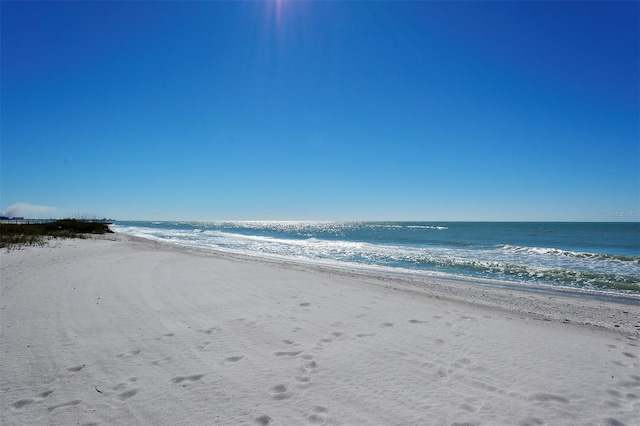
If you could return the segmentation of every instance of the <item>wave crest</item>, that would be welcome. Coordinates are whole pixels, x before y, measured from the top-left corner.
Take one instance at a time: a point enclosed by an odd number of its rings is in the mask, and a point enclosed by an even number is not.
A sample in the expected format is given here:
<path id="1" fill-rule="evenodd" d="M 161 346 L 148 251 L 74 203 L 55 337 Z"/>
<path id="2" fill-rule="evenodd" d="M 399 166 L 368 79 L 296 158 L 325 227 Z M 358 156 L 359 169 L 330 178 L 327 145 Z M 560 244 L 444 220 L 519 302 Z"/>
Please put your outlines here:
<path id="1" fill-rule="evenodd" d="M 640 256 L 631 256 L 595 253 L 574 251 L 543 247 L 524 247 L 505 244 L 498 247 L 503 251 L 517 253 L 522 253 L 538 255 L 548 255 L 566 257 L 581 259 L 602 260 L 614 260 L 624 262 L 629 262 L 640 265 Z"/>

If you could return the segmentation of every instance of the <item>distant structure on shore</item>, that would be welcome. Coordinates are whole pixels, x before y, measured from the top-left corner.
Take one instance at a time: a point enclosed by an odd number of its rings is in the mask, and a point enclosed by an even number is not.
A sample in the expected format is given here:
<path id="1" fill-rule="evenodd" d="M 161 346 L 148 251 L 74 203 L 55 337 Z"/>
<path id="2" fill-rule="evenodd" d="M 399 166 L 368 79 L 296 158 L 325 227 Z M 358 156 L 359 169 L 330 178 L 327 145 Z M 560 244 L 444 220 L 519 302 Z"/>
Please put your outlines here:
<path id="1" fill-rule="evenodd" d="M 38 223 L 46 223 L 55 222 L 61 219 L 25 219 L 25 217 L 20 217 L 16 216 L 12 217 L 6 216 L 0 216 L 0 223 L 19 223 L 23 224 Z M 114 219 L 102 218 L 104 219 L 71 219 L 80 222 L 105 223 L 109 224 L 114 222 Z"/>

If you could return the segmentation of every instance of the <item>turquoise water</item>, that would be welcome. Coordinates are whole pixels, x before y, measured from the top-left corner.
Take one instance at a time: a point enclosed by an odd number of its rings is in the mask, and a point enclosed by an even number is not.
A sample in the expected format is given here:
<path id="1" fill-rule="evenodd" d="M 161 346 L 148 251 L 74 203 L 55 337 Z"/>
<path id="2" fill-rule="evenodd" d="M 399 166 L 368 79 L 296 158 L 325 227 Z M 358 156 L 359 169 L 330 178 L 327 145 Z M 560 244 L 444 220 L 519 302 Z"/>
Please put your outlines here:
<path id="1" fill-rule="evenodd" d="M 117 232 L 189 246 L 345 266 L 371 268 L 403 273 L 469 278 L 530 285 L 640 296 L 640 223 L 557 223 L 509 222 L 501 223 L 479 222 L 138 222 L 118 221 L 112 227 Z"/>

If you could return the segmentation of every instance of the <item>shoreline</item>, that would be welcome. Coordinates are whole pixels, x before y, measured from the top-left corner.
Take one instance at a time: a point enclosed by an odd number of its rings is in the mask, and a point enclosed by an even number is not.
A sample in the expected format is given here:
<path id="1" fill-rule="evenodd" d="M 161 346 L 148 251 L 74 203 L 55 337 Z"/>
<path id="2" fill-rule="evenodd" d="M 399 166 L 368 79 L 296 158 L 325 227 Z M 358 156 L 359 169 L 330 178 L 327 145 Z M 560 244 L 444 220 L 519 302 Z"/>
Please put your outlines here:
<path id="1" fill-rule="evenodd" d="M 640 303 L 640 257 L 633 237 L 638 231 L 636 226 L 620 226 L 613 223 L 586 224 L 580 223 L 533 223 L 463 222 L 437 226 L 430 222 L 349 222 L 268 222 L 235 222 L 122 222 L 112 226 L 115 231 L 146 238 L 188 246 L 227 251 L 282 260 L 292 259 L 326 266 L 436 279 L 450 279 L 478 284 L 489 284 L 500 287 L 505 285 L 556 294 L 564 292 L 609 296 L 623 295 Z"/>
<path id="2" fill-rule="evenodd" d="M 227 253 L 233 255 L 268 259 L 278 262 L 295 262 L 312 267 L 330 268 L 350 271 L 356 273 L 381 275 L 422 280 L 434 280 L 445 282 L 464 283 L 522 291 L 527 291 L 545 294 L 584 297 L 600 300 L 636 304 L 640 305 L 640 293 L 631 289 L 604 288 L 575 285 L 568 283 L 541 281 L 543 282 L 513 279 L 506 277 L 484 277 L 460 274 L 453 272 L 434 271 L 398 266 L 384 266 L 380 265 L 309 257 L 310 258 L 282 255 L 274 253 L 217 247 L 206 244 L 198 244 L 194 245 L 177 240 L 173 241 L 155 236 L 136 236 L 119 231 L 115 231 L 126 237 L 136 238 L 188 249 Z M 570 252 L 579 255 L 590 253 Z M 621 255 L 616 257 L 625 258 Z M 597 257 L 601 255 L 592 255 Z"/>
<path id="3" fill-rule="evenodd" d="M 597 424 L 636 425 L 640 407 L 639 306 L 428 280 L 415 280 L 246 256 L 217 251 L 191 249 L 117 234 L 78 240 L 54 240 L 47 245 L 0 253 L 0 348 L 0 422 L 4 425 L 35 424 L 171 424 L 338 425 L 473 424 L 480 425 Z"/>
<path id="4" fill-rule="evenodd" d="M 211 257 L 258 263 L 302 271 L 312 271 L 370 282 L 375 285 L 381 285 L 414 292 L 423 293 L 427 296 L 519 313 L 535 315 L 555 320 L 605 328 L 612 330 L 640 334 L 640 297 L 613 294 L 605 295 L 584 290 L 539 288 L 530 285 L 460 277 L 441 277 L 412 274 L 395 273 L 370 269 L 310 262 L 294 259 L 286 259 L 258 254 L 250 254 L 209 248 L 193 247 L 115 232 L 118 238 L 157 248 Z M 630 315 L 631 311 L 636 311 L 636 316 Z"/>

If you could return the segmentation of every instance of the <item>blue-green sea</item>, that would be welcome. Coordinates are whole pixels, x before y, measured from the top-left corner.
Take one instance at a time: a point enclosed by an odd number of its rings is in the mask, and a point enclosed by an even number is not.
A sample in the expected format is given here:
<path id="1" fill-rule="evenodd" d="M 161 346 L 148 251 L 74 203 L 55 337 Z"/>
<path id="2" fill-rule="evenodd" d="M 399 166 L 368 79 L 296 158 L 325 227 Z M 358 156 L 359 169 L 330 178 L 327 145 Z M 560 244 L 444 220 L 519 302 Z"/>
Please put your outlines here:
<path id="1" fill-rule="evenodd" d="M 356 268 L 365 268 L 405 274 L 471 279 L 481 283 L 524 284 L 533 288 L 576 290 L 598 294 L 615 294 L 640 297 L 640 223 L 458 222 L 287 222 L 261 221 L 190 222 L 117 221 L 112 227 L 116 232 L 188 246 Z"/>

